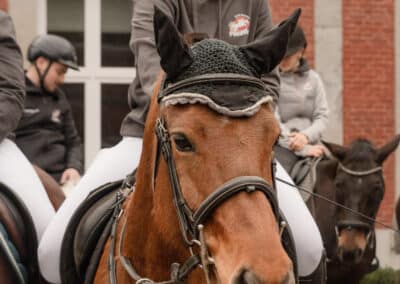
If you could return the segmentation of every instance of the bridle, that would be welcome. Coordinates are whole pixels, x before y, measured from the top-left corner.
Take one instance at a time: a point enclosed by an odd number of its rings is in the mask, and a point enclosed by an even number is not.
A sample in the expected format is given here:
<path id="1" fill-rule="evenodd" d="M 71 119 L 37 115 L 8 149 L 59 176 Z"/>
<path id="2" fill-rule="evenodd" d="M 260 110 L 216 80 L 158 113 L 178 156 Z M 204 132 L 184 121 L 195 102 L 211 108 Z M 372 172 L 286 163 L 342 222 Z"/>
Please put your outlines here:
<path id="1" fill-rule="evenodd" d="M 357 220 L 345 220 L 337 222 L 335 228 L 337 239 L 340 235 L 340 231 L 344 228 L 346 228 L 350 230 L 354 228 L 355 229 L 359 229 L 364 230 L 369 233 L 367 233 L 367 242 L 370 246 L 373 245 L 372 239 L 373 235 L 373 225 L 369 223 L 363 221 Z M 358 177 L 362 177 L 370 175 L 375 173 L 382 172 L 382 167 L 378 166 L 367 170 L 360 171 L 352 170 L 345 166 L 339 161 L 336 172 L 336 176 L 339 171 L 342 171 L 347 174 L 353 176 Z M 377 216 L 372 216 L 373 220 Z"/>
<path id="2" fill-rule="evenodd" d="M 280 217 L 277 197 L 273 187 L 260 177 L 254 176 L 242 176 L 234 178 L 221 185 L 201 203 L 197 209 L 193 211 L 187 203 L 183 195 L 172 151 L 170 136 L 164 120 L 161 117 L 156 120 L 155 130 L 157 138 L 157 147 L 155 173 L 157 170 L 161 153 L 167 165 L 174 205 L 178 220 L 182 237 L 190 253 L 190 257 L 181 265 L 177 263 L 171 264 L 171 279 L 163 282 L 158 282 L 145 278 L 140 277 L 126 257 L 122 256 L 121 249 L 121 244 L 125 230 L 126 220 L 125 221 L 120 238 L 119 253 L 121 260 L 121 264 L 131 277 L 139 284 L 182 284 L 192 270 L 199 266 L 205 271 L 206 283 L 211 283 L 212 274 L 211 269 L 214 264 L 214 260 L 209 255 L 205 241 L 203 229 L 207 221 L 215 210 L 227 200 L 239 193 L 243 192 L 250 193 L 258 191 L 262 192 L 266 197 L 270 203 L 277 222 L 281 220 Z M 248 76 L 232 74 L 218 74 L 198 76 L 192 79 L 180 82 L 179 86 L 184 86 L 196 84 L 200 82 L 214 80 L 228 82 L 233 80 L 254 85 L 264 86 L 261 80 Z M 110 246 L 109 262 L 113 268 L 109 270 L 110 280 L 111 283 L 116 283 L 114 252 L 115 245 Z M 179 89 L 176 84 L 159 93 L 161 98 Z M 114 222 L 111 238 L 115 240 L 116 226 L 116 222 Z M 121 211 L 115 213 L 116 221 L 121 214 Z M 271 169 L 274 178 L 274 163 Z M 218 280 L 216 273 L 214 277 Z"/>

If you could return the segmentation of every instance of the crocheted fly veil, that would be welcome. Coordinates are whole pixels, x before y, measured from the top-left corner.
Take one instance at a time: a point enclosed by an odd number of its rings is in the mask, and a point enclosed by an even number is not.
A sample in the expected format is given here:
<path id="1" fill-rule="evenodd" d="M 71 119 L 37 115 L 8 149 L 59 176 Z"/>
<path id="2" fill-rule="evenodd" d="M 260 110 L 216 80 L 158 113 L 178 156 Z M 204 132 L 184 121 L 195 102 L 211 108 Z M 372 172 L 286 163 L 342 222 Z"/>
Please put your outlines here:
<path id="1" fill-rule="evenodd" d="M 186 44 L 171 20 L 155 6 L 154 23 L 155 37 L 158 51 L 161 58 L 161 66 L 166 73 L 162 89 L 158 98 L 159 102 L 166 105 L 173 104 L 188 104 L 201 103 L 224 115 L 233 116 L 250 116 L 257 112 L 261 105 L 272 100 L 271 96 L 267 92 L 260 78 L 263 73 L 268 73 L 273 70 L 283 57 L 286 51 L 288 39 L 295 27 L 300 13 L 300 9 L 296 10 L 290 17 L 272 30 L 263 39 L 244 46 L 234 46 L 220 40 L 212 39 L 206 39 L 194 44 L 190 49 Z"/>

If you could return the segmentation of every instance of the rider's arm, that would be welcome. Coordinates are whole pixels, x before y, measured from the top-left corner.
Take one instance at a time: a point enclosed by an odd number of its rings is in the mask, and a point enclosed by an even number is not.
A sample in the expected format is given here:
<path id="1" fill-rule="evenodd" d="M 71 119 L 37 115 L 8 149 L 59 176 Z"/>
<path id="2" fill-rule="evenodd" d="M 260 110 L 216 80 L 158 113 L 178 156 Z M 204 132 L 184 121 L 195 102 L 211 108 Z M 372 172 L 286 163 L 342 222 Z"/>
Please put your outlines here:
<path id="1" fill-rule="evenodd" d="M 160 58 L 157 52 L 155 44 L 154 36 L 153 19 L 154 9 L 153 5 L 155 4 L 161 8 L 165 14 L 174 19 L 174 7 L 170 2 L 172 1 L 155 1 L 145 0 L 147 1 L 139 0 L 133 0 L 133 15 L 131 23 L 131 35 L 130 46 L 135 56 L 136 68 L 136 75 L 140 81 L 142 89 L 146 95 L 151 96 L 155 82 L 161 69 L 160 64 Z"/>
<path id="2" fill-rule="evenodd" d="M 24 100 L 25 84 L 22 63 L 22 57 L 20 49 L 16 42 L 15 33 L 12 21 L 9 15 L 0 10 L 0 141 L 1 141 L 14 130 L 17 126 L 22 113 Z"/>
<path id="3" fill-rule="evenodd" d="M 313 114 L 312 121 L 311 125 L 307 128 L 300 132 L 304 134 L 308 137 L 309 143 L 314 144 L 318 142 L 321 138 L 323 131 L 326 129 L 328 121 L 329 111 L 326 95 L 322 80 L 317 73 L 313 71 L 313 73 L 316 79 L 315 88 L 315 97 Z"/>
<path id="4" fill-rule="evenodd" d="M 289 146 L 291 142 L 289 137 L 290 131 L 290 129 L 283 123 L 279 114 L 279 109 L 277 105 L 275 108 L 275 116 L 279 124 L 281 132 L 278 138 L 278 145 L 292 151 L 298 156 L 304 157 L 308 155 L 309 149 L 309 145 L 305 145 L 302 150 L 298 151 L 293 151 Z"/>

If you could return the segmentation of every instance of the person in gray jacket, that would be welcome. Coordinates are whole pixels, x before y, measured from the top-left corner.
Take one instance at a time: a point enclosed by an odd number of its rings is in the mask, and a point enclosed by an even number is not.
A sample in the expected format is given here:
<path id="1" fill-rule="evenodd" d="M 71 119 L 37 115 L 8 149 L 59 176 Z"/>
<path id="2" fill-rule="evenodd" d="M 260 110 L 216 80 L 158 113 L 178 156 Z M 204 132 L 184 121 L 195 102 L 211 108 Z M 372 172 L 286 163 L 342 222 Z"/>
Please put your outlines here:
<path id="1" fill-rule="evenodd" d="M 8 0 L 0 0 L 0 182 L 11 188 L 23 202 L 30 212 L 33 220 L 38 240 L 40 239 L 44 231 L 51 219 L 54 215 L 55 211 L 39 178 L 36 174 L 31 164 L 19 149 L 9 137 L 12 137 L 12 131 L 14 131 L 22 114 L 24 101 L 25 86 L 21 52 L 19 47 L 16 42 L 14 27 L 11 18 L 6 12 L 8 5 Z"/>
<path id="2" fill-rule="evenodd" d="M 281 91 L 276 110 L 276 115 L 280 121 L 281 131 L 281 135 L 279 139 L 279 147 L 275 149 L 279 158 L 286 170 L 290 172 L 291 168 L 296 161 L 302 157 L 320 157 L 324 152 L 324 148 L 319 142 L 326 127 L 328 122 L 329 110 L 327 100 L 323 83 L 319 75 L 309 67 L 307 60 L 303 57 L 307 43 L 304 30 L 298 25 L 289 40 L 287 52 L 279 67 L 281 76 Z"/>
<path id="3" fill-rule="evenodd" d="M 268 32 L 273 28 L 270 11 L 267 0 L 249 0 L 245 1 L 237 0 L 155 0 L 151 1 L 133 0 L 133 15 L 131 25 L 131 37 L 130 46 L 135 55 L 136 76 L 130 87 L 128 97 L 131 111 L 124 119 L 121 129 L 122 141 L 112 148 L 101 150 L 97 157 L 70 196 L 65 201 L 48 227 L 39 246 L 38 254 L 40 267 L 43 274 L 48 281 L 59 283 L 61 279 L 59 274 L 60 250 L 64 233 L 68 223 L 74 211 L 92 190 L 108 182 L 115 181 L 123 178 L 137 167 L 142 149 L 142 139 L 145 122 L 154 85 L 161 70 L 160 59 L 156 49 L 154 37 L 153 24 L 154 5 L 158 6 L 163 13 L 167 15 L 173 20 L 181 34 L 194 33 L 205 33 L 211 38 L 221 39 L 235 45 L 243 45 L 265 37 Z M 306 241 L 295 244 L 299 254 L 303 259 L 300 266 L 301 275 L 307 275 L 313 272 L 320 261 L 322 253 L 322 243 L 318 229 L 304 204 L 297 204 L 302 201 L 300 196 L 291 196 L 298 195 L 298 191 L 289 188 L 286 192 L 290 195 L 283 201 L 279 200 L 281 207 L 292 208 L 298 208 L 293 214 L 287 214 L 295 217 L 304 216 L 302 230 L 308 234 L 301 239 Z M 279 74 L 276 70 L 268 74 L 264 74 L 263 79 L 267 91 L 277 99 L 279 92 Z M 282 172 L 279 167 L 278 173 Z"/>

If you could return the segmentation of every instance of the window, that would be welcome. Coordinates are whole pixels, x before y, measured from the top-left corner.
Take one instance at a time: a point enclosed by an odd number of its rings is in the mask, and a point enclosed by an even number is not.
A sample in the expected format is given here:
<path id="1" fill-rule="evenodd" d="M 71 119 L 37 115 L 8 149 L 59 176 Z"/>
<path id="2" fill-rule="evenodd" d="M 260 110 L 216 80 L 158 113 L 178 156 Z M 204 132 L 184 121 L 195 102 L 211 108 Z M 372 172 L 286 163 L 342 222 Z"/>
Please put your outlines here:
<path id="1" fill-rule="evenodd" d="M 101 30 L 101 60 L 102 66 L 110 66 L 133 67 L 134 63 L 134 56 L 129 48 L 131 15 L 132 7 L 131 0 L 102 0 L 102 4 L 101 11 L 102 9 Z"/>
<path id="2" fill-rule="evenodd" d="M 101 110 L 102 116 L 101 126 L 102 132 L 102 139 L 101 148 L 110 147 L 116 144 L 121 140 L 120 131 L 120 126 L 123 119 L 129 110 L 127 102 L 127 92 L 130 85 L 122 84 L 103 84 L 101 88 L 102 98 L 101 97 L 102 112 Z"/>
<path id="3" fill-rule="evenodd" d="M 128 113 L 127 90 L 129 85 L 135 77 L 134 57 L 129 47 L 131 14 L 132 9 L 130 0 L 38 0 L 39 14 L 43 13 L 44 22 L 39 22 L 39 30 L 59 35 L 68 39 L 76 47 L 80 71 L 69 70 L 66 76 L 66 83 L 65 89 L 71 104 L 76 124 L 84 142 L 85 156 L 85 166 L 89 166 L 101 147 L 107 147 L 115 145 L 121 138 L 119 132 L 122 119 Z"/>

